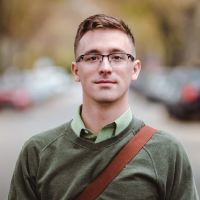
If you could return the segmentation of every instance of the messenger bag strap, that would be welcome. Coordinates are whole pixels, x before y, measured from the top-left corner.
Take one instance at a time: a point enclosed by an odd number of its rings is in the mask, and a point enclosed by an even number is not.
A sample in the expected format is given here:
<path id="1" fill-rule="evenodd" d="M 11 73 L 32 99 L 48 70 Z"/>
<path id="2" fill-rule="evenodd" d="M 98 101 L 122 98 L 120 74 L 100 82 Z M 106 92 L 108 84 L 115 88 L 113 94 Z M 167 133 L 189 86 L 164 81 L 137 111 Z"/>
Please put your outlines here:
<path id="1" fill-rule="evenodd" d="M 94 200 L 112 181 L 123 169 L 137 154 L 142 148 L 150 139 L 157 131 L 157 130 L 145 125 L 127 144 L 116 156 L 108 165 L 103 172 L 86 187 L 83 191 L 75 200 Z"/>

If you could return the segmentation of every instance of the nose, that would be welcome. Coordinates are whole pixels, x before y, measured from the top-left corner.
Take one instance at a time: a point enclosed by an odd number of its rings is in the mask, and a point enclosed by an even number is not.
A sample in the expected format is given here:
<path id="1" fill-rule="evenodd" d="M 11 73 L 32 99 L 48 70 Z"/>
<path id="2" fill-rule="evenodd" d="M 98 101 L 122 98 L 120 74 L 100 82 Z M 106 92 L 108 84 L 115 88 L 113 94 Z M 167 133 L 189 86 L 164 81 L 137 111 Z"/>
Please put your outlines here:
<path id="1" fill-rule="evenodd" d="M 103 57 L 103 59 L 100 65 L 99 70 L 99 74 L 111 74 L 113 69 L 109 60 L 108 57 Z"/>

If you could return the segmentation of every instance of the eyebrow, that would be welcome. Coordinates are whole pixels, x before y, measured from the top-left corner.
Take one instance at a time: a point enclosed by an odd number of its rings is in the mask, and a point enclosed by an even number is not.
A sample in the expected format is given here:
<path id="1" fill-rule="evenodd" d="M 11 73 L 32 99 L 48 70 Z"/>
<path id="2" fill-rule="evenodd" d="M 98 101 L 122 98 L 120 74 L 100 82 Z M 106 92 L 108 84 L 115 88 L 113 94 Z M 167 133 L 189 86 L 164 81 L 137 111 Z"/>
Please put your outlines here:
<path id="1" fill-rule="evenodd" d="M 125 51 L 121 49 L 117 48 L 112 48 L 114 49 L 109 49 L 109 53 L 117 53 L 122 52 L 120 53 L 125 53 Z M 93 50 L 89 50 L 84 53 L 86 54 L 101 54 L 101 52 L 97 49 L 91 49 Z"/>
<path id="2" fill-rule="evenodd" d="M 89 50 L 84 53 L 87 54 L 94 54 L 95 53 L 100 54 L 100 51 L 96 49 L 91 49 L 93 50 Z"/>

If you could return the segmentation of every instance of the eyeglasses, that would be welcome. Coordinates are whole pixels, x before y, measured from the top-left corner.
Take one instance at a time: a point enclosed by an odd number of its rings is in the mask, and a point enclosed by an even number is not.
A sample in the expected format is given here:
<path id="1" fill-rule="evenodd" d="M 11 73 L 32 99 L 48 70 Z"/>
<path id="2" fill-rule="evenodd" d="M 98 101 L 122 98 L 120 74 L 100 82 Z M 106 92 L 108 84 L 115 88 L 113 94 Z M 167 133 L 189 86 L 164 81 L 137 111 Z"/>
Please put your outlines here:
<path id="1" fill-rule="evenodd" d="M 129 60 L 129 57 L 133 62 L 134 58 L 132 55 L 124 53 L 114 53 L 112 54 L 107 55 L 95 54 L 87 54 L 79 56 L 76 61 L 77 63 L 81 61 L 82 60 L 84 64 L 85 67 L 99 67 L 103 61 L 104 56 L 105 57 L 108 57 L 108 59 L 112 67 L 124 67 L 128 64 Z"/>

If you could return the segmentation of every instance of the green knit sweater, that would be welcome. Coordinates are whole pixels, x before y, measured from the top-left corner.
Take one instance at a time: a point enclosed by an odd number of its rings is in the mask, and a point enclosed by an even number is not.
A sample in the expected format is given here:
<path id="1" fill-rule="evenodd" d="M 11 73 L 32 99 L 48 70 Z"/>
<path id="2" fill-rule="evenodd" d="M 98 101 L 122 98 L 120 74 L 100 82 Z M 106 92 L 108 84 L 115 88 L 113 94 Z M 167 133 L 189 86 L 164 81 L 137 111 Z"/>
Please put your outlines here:
<path id="1" fill-rule="evenodd" d="M 116 136 L 96 144 L 85 140 L 77 136 L 71 128 L 70 122 L 53 129 L 34 136 L 26 142 L 19 156 L 13 176 L 8 199 L 11 200 L 73 200 L 91 181 L 97 177 L 129 140 L 144 126 L 143 122 L 133 117 L 132 121 L 126 129 Z M 158 131 L 141 150 L 109 185 L 96 199 L 99 200 L 189 200 L 197 200 L 198 198 L 189 161 L 184 149 L 180 143 L 171 135 L 162 131 Z"/>

